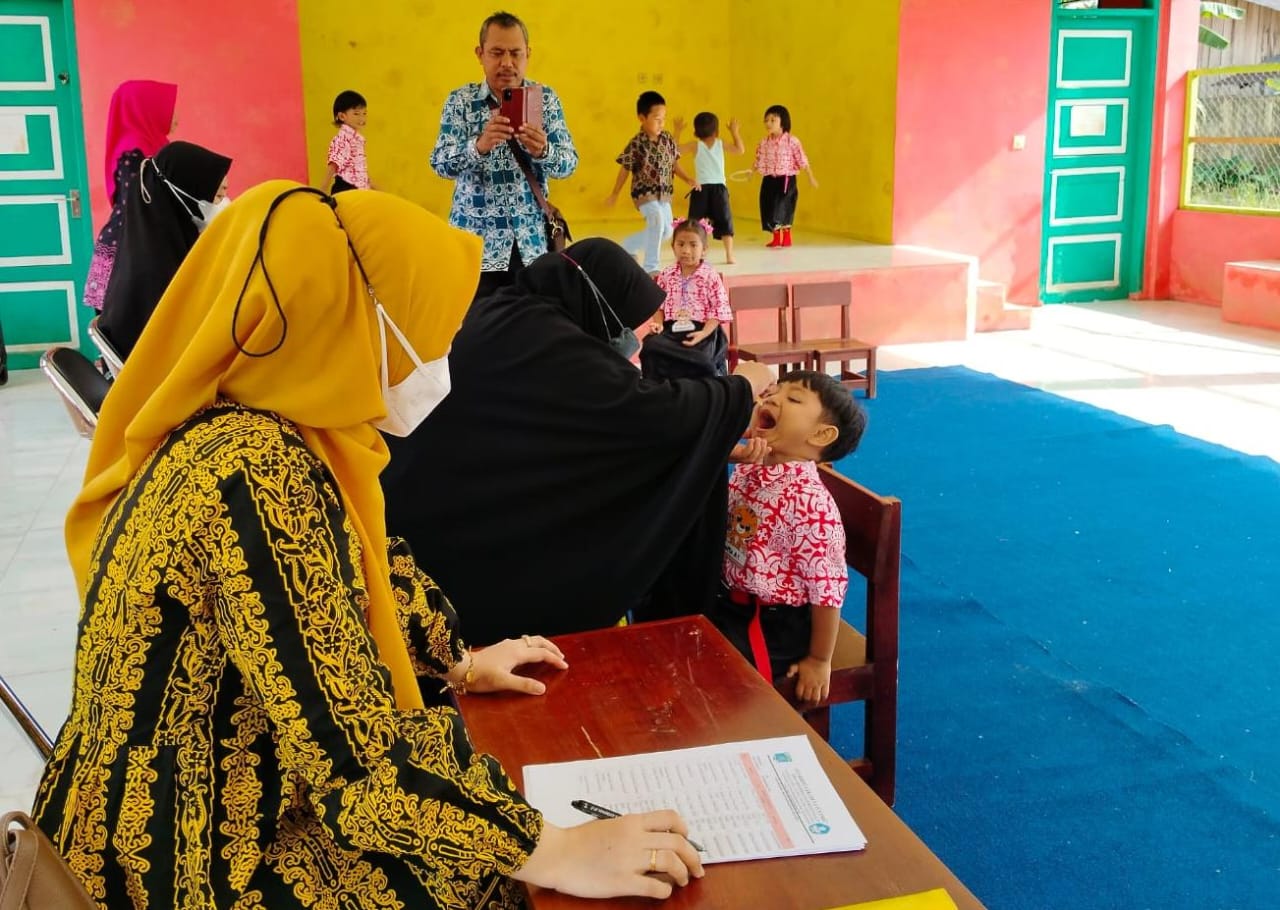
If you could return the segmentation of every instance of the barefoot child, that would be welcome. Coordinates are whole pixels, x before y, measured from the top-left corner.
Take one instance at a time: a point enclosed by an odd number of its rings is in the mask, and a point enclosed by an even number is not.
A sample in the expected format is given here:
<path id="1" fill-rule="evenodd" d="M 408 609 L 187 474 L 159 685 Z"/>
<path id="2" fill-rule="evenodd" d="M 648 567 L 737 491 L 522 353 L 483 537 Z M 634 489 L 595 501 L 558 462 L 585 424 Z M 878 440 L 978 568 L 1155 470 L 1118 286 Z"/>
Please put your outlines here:
<path id="1" fill-rule="evenodd" d="M 679 143 L 684 124 L 680 117 L 675 120 L 675 139 L 680 154 L 694 153 L 695 159 L 695 179 L 698 185 L 689 195 L 688 221 L 697 222 L 705 218 L 711 222 L 712 238 L 723 241 L 727 264 L 735 263 L 733 252 L 734 228 L 726 179 L 724 157 L 725 147 L 719 136 L 719 120 L 714 113 L 704 111 L 697 114 L 693 121 L 695 140 L 688 143 Z M 728 128 L 733 144 L 727 149 L 735 154 L 743 154 L 745 150 L 737 119 L 731 119 Z"/>

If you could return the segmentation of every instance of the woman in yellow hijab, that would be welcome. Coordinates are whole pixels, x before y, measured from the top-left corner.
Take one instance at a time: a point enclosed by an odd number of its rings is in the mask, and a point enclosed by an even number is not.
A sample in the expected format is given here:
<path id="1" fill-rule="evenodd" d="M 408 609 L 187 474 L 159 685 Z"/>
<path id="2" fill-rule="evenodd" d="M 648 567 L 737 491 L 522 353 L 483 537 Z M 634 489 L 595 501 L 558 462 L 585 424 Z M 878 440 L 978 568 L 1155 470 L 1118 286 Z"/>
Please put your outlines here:
<path id="1" fill-rule="evenodd" d="M 410 432 L 447 390 L 445 356 L 479 278 L 480 243 L 407 202 L 373 191 L 330 196 L 280 180 L 248 191 L 201 237 L 170 285 L 103 407 L 81 493 L 67 518 L 67 548 L 82 596 L 72 707 L 40 785 L 34 813 L 95 900 L 104 907 L 517 906 L 510 877 L 587 896 L 670 893 L 671 885 L 645 873 L 659 869 L 681 884 L 702 871 L 674 812 L 651 813 L 565 830 L 543 823 L 492 758 L 474 753 L 455 710 L 423 707 L 419 682 L 433 676 L 461 690 L 541 692 L 541 684 L 511 672 L 519 663 L 565 664 L 559 650 L 540 636 L 468 652 L 450 605 L 401 544 L 386 540 L 378 476 L 388 459 L 379 427 L 394 433 Z"/>

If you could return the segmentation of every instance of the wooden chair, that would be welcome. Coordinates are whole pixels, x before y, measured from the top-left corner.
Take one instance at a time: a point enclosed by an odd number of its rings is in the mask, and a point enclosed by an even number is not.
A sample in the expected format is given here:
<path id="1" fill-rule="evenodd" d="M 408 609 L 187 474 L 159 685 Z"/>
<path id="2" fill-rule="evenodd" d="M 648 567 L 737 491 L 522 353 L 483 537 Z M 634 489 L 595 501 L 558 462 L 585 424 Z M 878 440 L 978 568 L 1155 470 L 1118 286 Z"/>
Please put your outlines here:
<path id="1" fill-rule="evenodd" d="M 813 369 L 814 355 L 811 346 L 794 343 L 788 329 L 788 314 L 790 307 L 789 287 L 785 284 L 736 287 L 729 289 L 730 305 L 736 317 L 729 325 L 730 350 L 736 353 L 736 360 L 752 360 L 769 365 L 783 366 L 784 371 L 797 365 L 806 369 Z M 737 331 L 737 314 L 746 311 L 772 309 L 777 311 L 777 340 L 772 342 L 755 342 L 740 346 Z"/>
<path id="2" fill-rule="evenodd" d="M 78 432 L 85 438 L 92 438 L 103 401 L 111 386 L 109 380 L 98 371 L 91 361 L 74 348 L 66 347 L 54 347 L 47 350 L 40 358 L 40 368 L 59 393 Z"/>
<path id="3" fill-rule="evenodd" d="M 874 398 L 876 393 L 876 346 L 852 336 L 851 328 L 852 284 L 848 280 L 794 285 L 792 289 L 792 339 L 803 340 L 804 346 L 813 349 L 817 371 L 826 372 L 831 363 L 839 363 L 838 377 L 847 389 L 864 389 L 867 398 Z M 806 340 L 801 328 L 801 314 L 804 309 L 839 307 L 841 315 L 840 338 Z M 862 372 L 855 371 L 851 365 L 856 359 L 865 363 Z"/>
<path id="4" fill-rule="evenodd" d="M 864 755 L 849 763 L 890 807 L 895 799 L 896 713 L 898 670 L 899 592 L 901 537 L 901 502 L 897 498 L 880 496 L 824 465 L 819 468 L 823 481 L 835 499 L 846 533 L 846 558 L 850 568 L 866 579 L 866 636 L 842 620 L 833 659 L 830 695 L 823 704 L 801 713 L 821 736 L 830 739 L 830 705 L 865 701 Z M 778 691 L 799 709 L 795 699 L 795 679 L 779 682 Z"/>

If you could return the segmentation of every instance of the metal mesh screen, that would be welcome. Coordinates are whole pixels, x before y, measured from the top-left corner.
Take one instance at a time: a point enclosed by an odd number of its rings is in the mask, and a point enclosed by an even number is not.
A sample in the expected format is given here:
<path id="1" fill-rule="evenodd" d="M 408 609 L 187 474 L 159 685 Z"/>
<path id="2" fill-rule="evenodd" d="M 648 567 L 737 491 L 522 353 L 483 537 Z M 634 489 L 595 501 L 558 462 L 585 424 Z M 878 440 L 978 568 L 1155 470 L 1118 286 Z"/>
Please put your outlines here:
<path id="1" fill-rule="evenodd" d="M 1192 116 L 1188 126 L 1188 177 L 1184 205 L 1280 211 L 1280 63 L 1273 68 L 1252 67 L 1245 71 L 1203 71 L 1192 81 Z"/>

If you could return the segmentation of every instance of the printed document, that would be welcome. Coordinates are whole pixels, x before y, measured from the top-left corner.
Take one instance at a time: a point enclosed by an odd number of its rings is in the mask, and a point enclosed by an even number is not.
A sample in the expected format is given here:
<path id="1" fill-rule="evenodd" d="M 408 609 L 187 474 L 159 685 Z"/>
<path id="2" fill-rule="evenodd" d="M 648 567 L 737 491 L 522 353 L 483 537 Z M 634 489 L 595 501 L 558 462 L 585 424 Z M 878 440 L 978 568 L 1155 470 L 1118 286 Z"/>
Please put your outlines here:
<path id="1" fill-rule="evenodd" d="M 677 810 L 689 826 L 688 838 L 705 848 L 703 864 L 858 850 L 865 848 L 867 841 L 837 794 L 806 736 L 792 736 L 652 753 L 524 767 L 525 797 L 552 823 L 566 827 L 588 822 L 590 817 L 571 807 L 572 800 L 584 800 L 626 815 L 668 808 Z"/>

